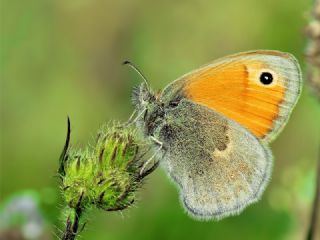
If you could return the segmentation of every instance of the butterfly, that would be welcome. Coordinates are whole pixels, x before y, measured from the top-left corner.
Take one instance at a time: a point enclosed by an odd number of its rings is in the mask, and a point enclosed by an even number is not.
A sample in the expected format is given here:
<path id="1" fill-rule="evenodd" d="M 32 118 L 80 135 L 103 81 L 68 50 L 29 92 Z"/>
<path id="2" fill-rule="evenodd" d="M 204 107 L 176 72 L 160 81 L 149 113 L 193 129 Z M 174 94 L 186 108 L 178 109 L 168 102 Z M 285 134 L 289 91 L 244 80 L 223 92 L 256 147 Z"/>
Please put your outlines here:
<path id="1" fill-rule="evenodd" d="M 292 111 L 298 100 L 302 86 L 302 79 L 300 67 L 295 57 L 288 53 L 268 50 L 259 50 L 240 53 L 222 58 L 182 76 L 170 84 L 160 93 L 156 93 L 151 90 L 146 81 L 133 91 L 132 98 L 137 114 L 135 120 L 136 126 L 143 138 L 150 142 L 154 151 L 154 157 L 158 160 L 180 191 L 181 202 L 188 213 L 196 219 L 213 219 L 218 220 L 242 212 L 246 207 L 260 199 L 271 177 L 273 157 L 268 145 L 281 131 L 286 124 Z M 125 62 L 136 70 L 144 77 L 140 71 L 129 62 Z"/>

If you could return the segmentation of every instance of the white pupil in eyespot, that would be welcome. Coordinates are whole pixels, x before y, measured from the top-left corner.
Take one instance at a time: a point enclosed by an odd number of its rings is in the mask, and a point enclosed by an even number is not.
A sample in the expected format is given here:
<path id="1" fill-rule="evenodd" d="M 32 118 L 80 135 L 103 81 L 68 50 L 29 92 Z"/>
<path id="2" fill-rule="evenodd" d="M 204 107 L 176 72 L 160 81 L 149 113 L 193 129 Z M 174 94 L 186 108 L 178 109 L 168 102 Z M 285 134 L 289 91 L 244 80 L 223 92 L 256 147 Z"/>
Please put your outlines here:
<path id="1" fill-rule="evenodd" d="M 273 77 L 271 73 L 267 72 L 263 72 L 262 74 L 261 72 L 260 78 L 260 82 L 265 85 L 268 85 L 272 83 L 273 79 Z"/>

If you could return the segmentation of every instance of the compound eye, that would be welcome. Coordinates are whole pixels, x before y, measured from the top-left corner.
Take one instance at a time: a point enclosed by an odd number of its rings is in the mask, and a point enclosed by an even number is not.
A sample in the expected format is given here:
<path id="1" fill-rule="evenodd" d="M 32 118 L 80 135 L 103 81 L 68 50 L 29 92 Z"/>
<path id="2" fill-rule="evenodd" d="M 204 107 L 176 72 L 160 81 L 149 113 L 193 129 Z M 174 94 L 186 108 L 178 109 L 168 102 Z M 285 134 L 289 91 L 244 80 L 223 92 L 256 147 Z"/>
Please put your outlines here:
<path id="1" fill-rule="evenodd" d="M 179 102 L 180 101 L 171 101 L 169 104 L 170 107 L 174 108 L 178 106 Z"/>
<path id="2" fill-rule="evenodd" d="M 269 72 L 262 72 L 260 76 L 260 82 L 264 85 L 270 85 L 273 81 L 273 75 Z"/>

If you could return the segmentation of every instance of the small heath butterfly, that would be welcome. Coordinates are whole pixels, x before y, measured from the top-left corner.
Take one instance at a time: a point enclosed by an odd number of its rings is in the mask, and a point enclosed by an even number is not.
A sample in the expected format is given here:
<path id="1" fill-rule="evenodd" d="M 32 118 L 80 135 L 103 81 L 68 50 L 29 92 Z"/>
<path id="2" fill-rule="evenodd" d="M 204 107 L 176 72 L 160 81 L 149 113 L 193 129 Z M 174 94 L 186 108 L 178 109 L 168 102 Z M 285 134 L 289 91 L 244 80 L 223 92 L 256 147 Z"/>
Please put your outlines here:
<path id="1" fill-rule="evenodd" d="M 154 147 L 154 156 L 160 163 L 179 188 L 182 203 L 188 213 L 197 219 L 221 219 L 228 216 L 238 214 L 251 204 L 259 200 L 271 176 L 273 157 L 268 145 L 281 131 L 285 125 L 301 91 L 302 83 L 301 71 L 297 60 L 290 54 L 277 51 L 259 50 L 235 54 L 215 61 L 183 76 L 170 84 L 160 94 L 155 94 L 145 82 L 135 89 L 132 96 L 137 115 L 134 121 L 138 129 L 143 135 Z M 124 62 L 130 65 L 141 74 L 130 62 Z"/>

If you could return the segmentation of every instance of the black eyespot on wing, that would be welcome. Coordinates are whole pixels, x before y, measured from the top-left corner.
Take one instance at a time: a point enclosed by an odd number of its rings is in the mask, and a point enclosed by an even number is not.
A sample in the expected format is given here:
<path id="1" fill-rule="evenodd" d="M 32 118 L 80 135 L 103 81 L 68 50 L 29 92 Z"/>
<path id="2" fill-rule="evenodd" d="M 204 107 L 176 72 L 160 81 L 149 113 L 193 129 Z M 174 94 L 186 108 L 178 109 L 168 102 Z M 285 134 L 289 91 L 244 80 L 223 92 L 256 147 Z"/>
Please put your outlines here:
<path id="1" fill-rule="evenodd" d="M 260 82 L 265 85 L 268 85 L 272 83 L 273 81 L 273 75 L 269 72 L 262 72 L 260 76 Z"/>

